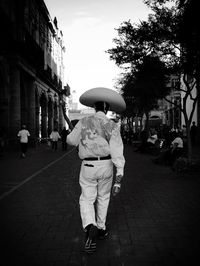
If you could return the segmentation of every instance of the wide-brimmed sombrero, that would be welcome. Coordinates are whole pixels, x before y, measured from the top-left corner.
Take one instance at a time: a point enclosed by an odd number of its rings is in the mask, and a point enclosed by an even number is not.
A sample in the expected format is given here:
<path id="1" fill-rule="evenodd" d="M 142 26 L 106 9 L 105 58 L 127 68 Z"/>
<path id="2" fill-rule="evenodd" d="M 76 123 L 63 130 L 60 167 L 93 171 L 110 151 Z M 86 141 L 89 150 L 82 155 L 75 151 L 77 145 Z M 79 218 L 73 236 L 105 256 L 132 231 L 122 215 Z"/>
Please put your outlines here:
<path id="1" fill-rule="evenodd" d="M 97 88 L 93 88 L 85 92 L 81 95 L 79 99 L 80 103 L 86 106 L 90 107 L 94 107 L 94 104 L 97 102 L 101 101 L 106 102 L 108 103 L 110 107 L 109 110 L 114 112 L 119 113 L 123 112 L 126 108 L 126 104 L 122 96 L 114 90 L 103 87 L 95 87 Z"/>

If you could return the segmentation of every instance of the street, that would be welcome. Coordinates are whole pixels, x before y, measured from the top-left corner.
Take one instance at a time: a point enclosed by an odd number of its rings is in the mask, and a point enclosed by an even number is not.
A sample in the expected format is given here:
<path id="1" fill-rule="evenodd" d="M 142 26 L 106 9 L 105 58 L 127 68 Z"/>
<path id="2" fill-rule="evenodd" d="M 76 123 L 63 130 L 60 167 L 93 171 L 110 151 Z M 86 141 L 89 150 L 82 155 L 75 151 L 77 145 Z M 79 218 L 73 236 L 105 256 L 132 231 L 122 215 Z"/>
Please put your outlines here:
<path id="1" fill-rule="evenodd" d="M 111 200 L 108 213 L 107 224 L 109 235 L 108 239 L 98 241 L 96 254 L 89 255 L 85 254 L 83 249 L 84 239 L 79 212 L 79 199 L 80 191 L 78 178 L 81 161 L 78 157 L 76 149 L 70 147 L 68 151 L 52 151 L 50 147 L 39 147 L 28 152 L 27 158 L 21 159 L 16 152 L 11 156 L 6 155 L 0 159 L 1 185 L 0 195 L 2 256 L 0 265 L 4 266 L 19 265 L 76 266 L 85 265 L 96 266 L 147 266 L 198 265 L 199 257 L 199 226 L 200 180 L 197 175 L 178 176 L 168 167 L 153 164 L 151 155 L 135 153 L 132 146 L 125 145 L 125 156 L 126 162 L 124 179 L 122 185 L 122 189 L 119 195 Z"/>

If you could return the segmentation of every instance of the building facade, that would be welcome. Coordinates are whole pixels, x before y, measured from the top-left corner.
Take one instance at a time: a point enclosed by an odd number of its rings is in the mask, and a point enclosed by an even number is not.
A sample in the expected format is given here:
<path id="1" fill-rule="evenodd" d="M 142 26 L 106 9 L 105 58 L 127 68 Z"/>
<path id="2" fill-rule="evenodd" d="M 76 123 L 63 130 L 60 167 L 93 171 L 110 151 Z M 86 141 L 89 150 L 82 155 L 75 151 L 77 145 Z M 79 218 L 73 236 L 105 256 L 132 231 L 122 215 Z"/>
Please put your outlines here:
<path id="1" fill-rule="evenodd" d="M 169 101 L 167 101 L 163 99 L 161 104 L 163 111 L 164 109 L 164 114 L 163 119 L 164 117 L 163 123 L 173 129 L 181 129 L 182 127 L 182 119 L 180 107 L 181 103 L 181 92 L 179 88 L 180 86 L 180 80 L 179 76 L 175 75 L 170 75 L 168 84 L 167 85 L 169 88 L 170 86 L 170 94 L 165 98 Z"/>
<path id="2" fill-rule="evenodd" d="M 22 124 L 26 124 L 31 136 L 30 140 L 33 144 L 39 137 L 43 138 L 47 138 L 54 127 L 61 128 L 65 122 L 62 113 L 62 105 L 66 100 L 66 91 L 63 86 L 64 78 L 64 73 L 63 54 L 65 50 L 63 42 L 63 33 L 58 28 L 57 19 L 52 20 L 45 4 L 43 0 L 24 0 L 20 1 L 10 0 L 0 0 L 0 27 L 1 31 L 0 54 L 0 127 L 3 128 L 8 143 L 15 143 L 17 133 Z"/>

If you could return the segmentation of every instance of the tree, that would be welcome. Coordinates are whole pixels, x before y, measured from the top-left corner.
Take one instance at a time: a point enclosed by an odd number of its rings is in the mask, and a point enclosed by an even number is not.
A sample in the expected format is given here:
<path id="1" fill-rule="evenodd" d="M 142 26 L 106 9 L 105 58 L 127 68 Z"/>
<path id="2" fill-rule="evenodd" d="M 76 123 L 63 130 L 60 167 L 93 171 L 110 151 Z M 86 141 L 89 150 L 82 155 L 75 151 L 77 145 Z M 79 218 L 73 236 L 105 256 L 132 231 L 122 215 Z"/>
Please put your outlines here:
<path id="1" fill-rule="evenodd" d="M 160 61 L 158 57 L 154 55 L 144 57 L 142 64 L 138 65 L 138 68 L 134 75 L 127 85 L 122 89 L 126 96 L 126 90 L 130 91 L 130 87 L 132 90 L 132 95 L 135 97 L 137 105 L 141 115 L 146 114 L 146 124 L 145 126 L 148 131 L 149 113 L 150 111 L 158 107 L 157 105 L 158 99 L 161 99 L 169 93 L 169 89 L 166 85 L 166 80 L 167 80 L 166 76 L 167 70 L 165 67 L 164 63 Z"/>
<path id="2" fill-rule="evenodd" d="M 190 128 L 194 113 L 199 97 L 199 78 L 200 62 L 199 37 L 198 39 L 199 30 L 197 24 L 198 11 L 197 1 L 193 0 L 189 1 L 175 0 L 175 6 L 166 9 L 165 5 L 174 2 L 172 1 L 162 0 L 158 1 L 154 0 L 145 0 L 146 4 L 155 12 L 155 17 L 151 20 L 151 24 L 159 33 L 159 39 L 168 45 L 171 45 L 169 49 L 164 47 L 158 42 L 157 48 L 162 56 L 164 55 L 168 57 L 171 64 L 177 72 L 179 72 L 182 82 L 182 86 L 180 86 L 178 90 L 182 92 L 182 104 L 176 106 L 183 114 L 186 126 L 187 136 L 188 159 L 191 161 L 192 151 L 190 132 Z M 192 109 L 190 113 L 187 112 L 187 104 L 189 99 L 191 101 Z M 197 93 L 195 93 L 195 89 L 197 89 Z"/>
<path id="3" fill-rule="evenodd" d="M 182 104 L 177 106 L 181 111 L 183 113 L 187 130 L 188 140 L 188 159 L 191 160 L 192 151 L 190 137 L 190 127 L 192 120 L 198 97 L 198 94 L 194 95 L 193 91 L 196 86 L 198 87 L 198 66 L 196 62 L 195 55 L 192 55 L 190 46 L 183 36 L 183 27 L 184 9 L 183 12 L 179 1 L 161 0 L 146 0 L 145 3 L 150 7 L 153 12 L 149 16 L 147 21 L 142 21 L 138 24 L 132 24 L 130 21 L 122 23 L 120 27 L 117 29 L 119 37 L 114 39 L 115 47 L 106 51 L 110 54 L 110 58 L 116 62 L 116 64 L 126 71 L 134 75 L 137 71 L 142 63 L 144 58 L 152 53 L 156 53 L 168 69 L 180 75 L 184 85 L 179 88 L 183 95 Z M 189 115 L 186 110 L 186 104 L 189 98 L 193 102 L 192 107 L 193 107 L 192 111 Z"/>

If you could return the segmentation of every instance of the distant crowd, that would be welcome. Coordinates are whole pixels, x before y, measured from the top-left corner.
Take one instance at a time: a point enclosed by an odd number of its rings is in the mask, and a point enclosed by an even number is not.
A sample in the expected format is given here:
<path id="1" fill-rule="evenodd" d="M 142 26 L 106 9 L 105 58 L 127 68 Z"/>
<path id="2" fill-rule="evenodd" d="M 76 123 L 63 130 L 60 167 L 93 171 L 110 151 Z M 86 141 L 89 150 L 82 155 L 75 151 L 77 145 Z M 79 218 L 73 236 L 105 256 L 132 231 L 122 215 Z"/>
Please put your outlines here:
<path id="1" fill-rule="evenodd" d="M 144 152 L 150 149 L 156 148 L 160 149 L 164 147 L 169 149 L 172 145 L 172 143 L 177 137 L 180 138 L 183 143 L 183 147 L 186 147 L 187 139 L 186 127 L 184 124 L 181 129 L 175 128 L 171 128 L 165 125 L 157 127 L 151 127 L 148 132 L 144 129 L 140 132 L 135 132 L 133 126 L 131 126 L 127 123 L 122 123 L 120 126 L 121 130 L 121 134 L 124 144 L 129 144 L 138 143 L 137 148 L 134 150 Z M 58 148 L 58 142 L 61 141 L 61 149 L 66 152 L 67 148 L 67 137 L 71 130 L 64 127 L 59 133 L 58 128 L 55 127 L 52 131 L 49 136 L 46 140 L 48 144 L 55 152 Z M 27 152 L 30 134 L 28 130 L 24 124 L 17 134 L 19 141 L 21 150 L 21 154 L 22 158 L 25 158 Z M 193 147 L 196 143 L 197 139 L 197 125 L 193 121 L 190 129 L 191 141 Z M 1 126 L 0 131 L 0 154 L 2 154 L 5 148 L 6 138 L 5 132 Z M 182 146 L 179 142 L 179 147 Z"/>
<path id="2" fill-rule="evenodd" d="M 132 127 L 127 124 L 121 125 L 121 132 L 124 143 L 129 144 L 134 144 L 135 148 L 134 152 L 143 152 L 143 153 L 151 151 L 156 151 L 158 155 L 153 162 L 169 165 L 173 167 L 177 159 L 183 155 L 187 148 L 187 136 L 186 127 L 187 126 L 183 125 L 182 129 L 176 129 L 163 125 L 159 127 L 152 127 L 148 131 L 144 129 L 139 133 L 135 133 Z M 192 146 L 195 146 L 197 142 L 197 127 L 194 120 L 190 128 L 190 132 L 191 142 Z"/>
<path id="3" fill-rule="evenodd" d="M 56 151 L 58 148 L 58 142 L 61 141 L 62 145 L 61 144 L 61 148 L 63 151 L 67 151 L 67 136 L 70 132 L 70 130 L 65 127 L 59 132 L 58 133 L 58 129 L 55 127 L 50 134 L 48 138 L 44 139 L 47 143 L 49 145 L 53 148 L 51 149 Z M 18 142 L 20 147 L 21 154 L 19 155 L 23 158 L 26 158 L 29 142 L 30 142 L 29 139 L 31 137 L 30 133 L 25 124 L 23 124 L 21 128 L 18 132 L 16 137 L 18 138 Z M 6 135 L 4 130 L 2 126 L 0 129 L 0 155 L 2 156 L 6 146 Z M 40 138 L 39 143 L 41 140 Z"/>
<path id="4" fill-rule="evenodd" d="M 181 128 L 171 128 L 167 125 L 163 125 L 155 127 L 150 127 L 148 132 L 145 128 L 141 131 L 137 132 L 135 132 L 133 126 L 129 125 L 128 123 L 121 125 L 121 133 L 123 140 L 125 144 L 131 144 L 135 141 L 141 141 L 142 143 L 153 142 L 155 145 L 157 139 L 160 140 L 162 139 L 165 140 L 165 145 L 169 147 L 171 143 L 177 134 L 177 132 L 186 144 L 187 140 L 187 136 L 186 127 L 184 124 Z M 197 140 L 197 127 L 195 122 L 193 121 L 190 129 L 190 133 L 192 145 L 195 145 Z M 154 142 L 155 141 L 150 139 L 152 138 L 150 137 L 154 135 L 155 139 L 156 137 L 155 143 Z"/>

